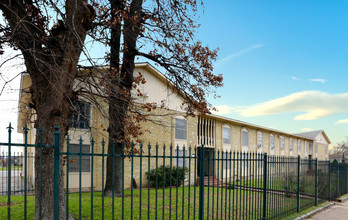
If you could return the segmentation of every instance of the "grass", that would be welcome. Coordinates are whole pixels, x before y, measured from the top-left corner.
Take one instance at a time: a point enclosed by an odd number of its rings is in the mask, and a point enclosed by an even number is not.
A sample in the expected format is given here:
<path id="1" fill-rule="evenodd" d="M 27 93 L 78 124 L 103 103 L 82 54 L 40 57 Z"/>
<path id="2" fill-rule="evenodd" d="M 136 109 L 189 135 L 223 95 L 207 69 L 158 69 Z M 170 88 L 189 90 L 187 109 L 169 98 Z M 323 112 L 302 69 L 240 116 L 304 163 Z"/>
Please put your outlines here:
<path id="1" fill-rule="evenodd" d="M 189 215 L 191 219 L 196 219 L 199 215 L 198 211 L 199 207 L 199 190 L 198 186 L 195 193 L 195 187 L 179 187 L 178 189 L 174 188 L 157 189 L 159 190 L 151 189 L 149 193 L 147 189 L 143 188 L 141 192 L 142 197 L 140 201 L 140 190 L 138 189 L 133 191 L 133 198 L 130 190 L 125 190 L 124 203 L 124 215 L 125 219 L 136 218 L 136 219 L 149 217 L 150 219 L 159 218 L 169 219 L 170 214 L 172 218 L 182 218 L 187 219 Z M 236 189 L 232 190 L 209 187 L 205 187 L 204 204 L 205 216 L 209 216 L 215 218 L 223 218 L 226 216 L 232 216 L 236 219 L 257 218 L 262 218 L 263 196 L 262 192 L 258 192 Z M 93 207 L 91 204 L 91 193 L 81 193 L 81 219 L 91 219 L 91 207 L 92 207 L 94 219 L 102 219 L 102 197 L 100 192 L 93 193 Z M 288 197 L 278 194 L 268 194 L 268 213 L 270 217 L 296 207 L 296 198 Z M 24 198 L 22 194 L 21 196 L 11 196 L 11 219 L 24 219 Z M 79 217 L 79 193 L 71 193 L 69 196 L 69 212 L 75 218 Z M 113 198 L 104 198 L 104 219 L 112 219 Z M 118 197 L 114 199 L 114 219 L 122 219 L 122 198 Z M 7 196 L 0 196 L 0 219 L 7 219 Z M 27 208 L 28 214 L 27 219 L 33 219 L 34 215 L 35 200 L 34 196 L 28 196 Z M 311 202 L 311 200 L 300 200 L 304 202 Z"/>
<path id="2" fill-rule="evenodd" d="M 330 202 L 327 201 L 327 202 L 322 203 L 317 206 L 313 206 L 298 213 L 293 214 L 282 219 L 286 220 L 290 220 L 295 219 L 310 212 L 325 206 L 329 204 Z"/>
<path id="3" fill-rule="evenodd" d="M 22 166 L 11 166 L 11 170 L 13 171 L 16 170 L 17 171 L 18 170 L 22 170 Z M 8 170 L 8 166 L 4 166 L 6 167 L 0 167 L 0 171 L 7 171 Z"/>
<path id="4" fill-rule="evenodd" d="M 341 196 L 336 199 L 343 199 L 348 197 L 348 194 L 345 194 Z"/>
<path id="5" fill-rule="evenodd" d="M 293 177 L 294 178 L 290 182 L 289 179 L 285 179 L 284 176 L 278 175 L 280 176 L 270 177 L 267 180 L 267 189 L 283 191 L 295 192 L 296 194 L 297 188 L 297 176 Z M 314 176 L 308 175 L 302 175 L 300 178 L 300 193 L 304 193 L 315 196 L 314 195 L 315 193 Z M 234 183 L 238 185 L 243 186 L 250 187 L 263 188 L 264 179 L 259 179 L 243 180 Z"/>

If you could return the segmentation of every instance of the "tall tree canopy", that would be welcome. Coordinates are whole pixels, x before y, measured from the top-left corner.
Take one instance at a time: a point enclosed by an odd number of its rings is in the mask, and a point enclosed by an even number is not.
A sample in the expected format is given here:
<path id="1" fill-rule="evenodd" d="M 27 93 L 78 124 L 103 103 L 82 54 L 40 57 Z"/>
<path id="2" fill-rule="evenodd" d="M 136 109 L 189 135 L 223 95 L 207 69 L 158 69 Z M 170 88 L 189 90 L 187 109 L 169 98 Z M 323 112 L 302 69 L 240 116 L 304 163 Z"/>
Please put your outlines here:
<path id="1" fill-rule="evenodd" d="M 63 1 L 51 0 L 34 1 L 32 0 L 4 0 L 0 2 L 0 8 L 6 21 L 0 27 L 0 37 L 1 49 L 6 44 L 20 50 L 23 56 L 27 73 L 31 76 L 32 85 L 30 89 L 31 98 L 32 102 L 30 106 L 35 109 L 36 115 L 35 127 L 39 130 L 40 125 L 44 132 L 42 136 L 42 143 L 45 145 L 52 145 L 53 141 L 52 137 L 53 129 L 55 125 L 59 126 L 63 135 L 61 135 L 61 143 L 63 143 L 68 130 L 68 119 L 73 110 L 71 103 L 78 97 L 74 91 L 73 84 L 77 74 L 77 66 L 81 52 L 82 52 L 87 34 L 92 26 L 95 11 L 92 6 L 88 5 L 86 1 L 82 0 L 67 0 Z M 42 163 L 44 164 L 40 175 L 35 175 L 35 182 L 38 183 L 41 175 L 43 187 L 41 188 L 42 219 L 53 219 L 53 150 L 44 147 L 42 154 Z M 63 169 L 60 169 L 60 212 L 63 216 L 65 212 Z M 39 173 L 40 152 L 36 148 L 35 159 L 35 173 Z M 39 219 L 39 198 L 40 194 L 36 192 L 36 204 L 35 219 Z M 40 193 L 39 184 L 35 184 L 35 191 Z M 36 144 L 39 142 L 39 132 L 37 132 Z M 55 18 L 55 26 L 50 22 Z M 63 168 L 63 160 L 59 166 Z"/>
<path id="2" fill-rule="evenodd" d="M 0 52 L 5 44 L 21 51 L 27 71 L 31 78 L 32 84 L 30 91 L 32 102 L 30 106 L 35 110 L 36 116 L 35 126 L 38 130 L 40 125 L 45 132 L 42 134 L 43 144 L 51 145 L 53 141 L 51 137 L 54 125 L 58 125 L 62 133 L 60 142 L 64 144 L 64 138 L 69 128 L 69 115 L 74 111 L 73 104 L 80 94 L 93 91 L 100 90 L 98 94 L 107 100 L 109 107 L 108 113 L 109 121 L 109 143 L 108 152 L 112 151 L 111 140 L 120 140 L 129 135 L 125 121 L 129 119 L 127 112 L 131 110 L 132 104 L 131 93 L 132 86 L 140 81 L 133 74 L 136 58 L 141 57 L 162 67 L 165 71 L 166 77 L 176 86 L 172 89 L 183 91 L 186 97 L 185 105 L 188 116 L 198 112 L 204 114 L 208 112 L 210 107 L 207 101 L 207 94 L 215 92 L 211 88 L 222 86 L 222 76 L 213 74 L 213 62 L 216 58 L 218 50 L 212 50 L 195 39 L 194 35 L 198 27 L 197 20 L 198 11 L 201 2 L 186 0 L 93 0 L 88 4 L 87 0 L 1 0 L 0 7 L 6 21 L 0 25 Z M 88 51 L 85 47 L 85 40 L 88 34 L 96 41 L 104 44 L 110 48 L 110 52 L 105 59 L 110 66 L 109 71 L 100 73 L 102 80 L 98 80 L 92 87 L 97 89 L 83 89 L 74 87 L 74 82 L 82 76 L 78 73 L 77 66 L 82 52 L 89 58 Z M 42 169 L 42 177 L 45 186 L 42 190 L 42 218 L 51 219 L 53 215 L 52 185 L 53 177 L 53 152 L 49 149 L 45 149 L 41 159 L 45 165 Z M 110 194 L 112 188 L 116 188 L 116 194 L 120 194 L 120 168 L 115 176 L 115 186 L 111 185 L 111 164 L 108 158 L 108 169 L 106 185 L 106 194 Z M 60 171 L 60 206 L 63 217 L 65 212 L 63 170 Z M 37 149 L 35 164 L 36 174 L 39 170 L 39 152 Z M 120 151 L 121 145 L 116 143 L 116 152 Z M 36 210 L 38 207 L 38 193 L 36 199 Z M 37 209 L 35 218 L 40 218 Z M 116 161 L 115 166 L 119 167 L 120 163 Z M 94 79 L 85 82 L 96 82 Z M 91 67 L 95 64 L 91 61 Z"/>
<path id="3" fill-rule="evenodd" d="M 196 1 L 161 0 L 149 1 L 135 0 L 131 1 L 121 0 L 110 0 L 110 16 L 111 33 L 104 37 L 110 45 L 110 83 L 108 95 L 109 111 L 109 145 L 108 150 L 111 154 L 113 149 L 112 141 L 124 139 L 132 129 L 126 129 L 127 112 L 131 102 L 131 90 L 134 83 L 133 73 L 136 57 L 142 57 L 157 64 L 166 70 L 166 77 L 175 85 L 174 89 L 184 91 L 186 98 L 186 110 L 188 115 L 192 115 L 198 112 L 204 114 L 208 112 L 209 108 L 206 97 L 212 87 L 222 86 L 222 75 L 214 75 L 212 61 L 216 60 L 217 50 L 211 50 L 195 39 L 194 34 L 198 26 L 196 22 L 198 6 Z M 115 168 L 114 181 L 112 181 L 112 160 L 108 157 L 107 170 L 107 177 L 105 193 L 110 195 L 114 187 L 116 195 L 121 195 L 121 161 L 114 162 Z M 121 153 L 121 143 L 117 141 L 115 153 Z M 149 102 L 143 105 L 149 106 Z"/>

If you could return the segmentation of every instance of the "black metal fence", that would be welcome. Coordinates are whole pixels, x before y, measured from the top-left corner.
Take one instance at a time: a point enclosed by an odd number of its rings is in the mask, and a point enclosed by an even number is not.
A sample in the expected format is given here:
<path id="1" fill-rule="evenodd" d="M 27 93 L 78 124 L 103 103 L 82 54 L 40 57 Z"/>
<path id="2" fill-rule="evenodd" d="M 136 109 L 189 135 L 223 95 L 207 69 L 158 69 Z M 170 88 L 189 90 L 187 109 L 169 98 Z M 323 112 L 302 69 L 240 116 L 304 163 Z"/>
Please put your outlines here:
<path id="1" fill-rule="evenodd" d="M 76 145 L 70 144 L 67 137 L 66 151 L 60 153 L 58 141 L 53 146 L 29 145 L 25 136 L 25 144 L 12 144 L 10 137 L 8 143 L 0 143 L 1 147 L 6 145 L 11 153 L 11 146 L 23 146 L 24 151 L 23 155 L 1 155 L 6 163 L 5 167 L 0 168 L 0 205 L 0 215 L 12 219 L 25 218 L 32 219 L 35 205 L 32 168 L 33 156 L 27 152 L 29 148 L 46 147 L 53 148 L 56 152 L 54 174 L 57 178 L 59 168 L 65 170 L 65 187 L 66 213 L 77 219 L 188 219 L 280 219 L 325 201 L 334 199 L 348 192 L 347 175 L 347 165 L 323 161 L 302 159 L 298 157 L 273 156 L 265 154 L 248 152 L 244 153 L 219 150 L 202 146 L 198 147 L 188 147 L 133 144 L 127 147 L 123 145 L 122 153 L 118 154 L 114 153 L 107 154 L 104 140 L 99 144 L 92 140 L 89 148 L 85 149 L 82 140 Z M 104 197 L 106 166 L 106 160 L 109 156 L 113 161 L 121 160 L 122 180 L 122 196 Z M 59 195 L 58 180 L 54 184 L 55 193 L 53 199 L 55 206 L 55 218 L 66 218 L 59 213 L 58 203 Z M 21 173 L 19 180 L 20 189 L 13 190 L 13 173 L 14 169 Z M 65 167 L 59 167 L 59 160 L 66 160 Z M 22 161 L 22 165 L 14 166 L 13 161 Z M 59 133 L 56 129 L 55 140 L 59 140 Z"/>

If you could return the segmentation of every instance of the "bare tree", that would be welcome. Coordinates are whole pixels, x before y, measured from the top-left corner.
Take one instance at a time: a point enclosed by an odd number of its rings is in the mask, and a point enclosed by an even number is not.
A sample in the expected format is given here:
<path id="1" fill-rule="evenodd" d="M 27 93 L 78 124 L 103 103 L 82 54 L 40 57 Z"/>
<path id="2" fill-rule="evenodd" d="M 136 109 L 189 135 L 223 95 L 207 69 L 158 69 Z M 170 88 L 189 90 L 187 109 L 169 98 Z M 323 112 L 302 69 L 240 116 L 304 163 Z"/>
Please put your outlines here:
<path id="1" fill-rule="evenodd" d="M 52 133 L 55 125 L 60 126 L 61 136 L 61 149 L 63 146 L 64 138 L 69 128 L 69 117 L 73 111 L 73 103 L 81 96 L 85 96 L 97 106 L 100 98 L 109 103 L 109 108 L 105 116 L 109 118 L 109 141 L 108 152 L 112 152 L 112 140 L 116 141 L 116 153 L 121 151 L 120 141 L 138 136 L 139 122 L 146 120 L 146 114 L 139 114 L 138 108 L 145 108 L 149 112 L 158 107 L 166 108 L 163 103 L 145 103 L 139 106 L 131 97 L 131 90 L 136 84 L 143 83 L 140 77 L 133 77 L 136 57 L 142 57 L 164 68 L 166 76 L 173 84 L 169 88 L 185 97 L 185 105 L 187 115 L 203 114 L 208 113 L 211 107 L 207 101 L 207 94 L 216 95 L 211 88 L 222 86 L 222 76 L 213 74 L 213 62 L 217 56 L 217 50 L 212 50 L 195 39 L 194 35 L 198 26 L 196 22 L 199 6 L 197 1 L 165 0 L 123 0 L 93 1 L 92 7 L 86 0 L 44 0 L 40 1 L 24 0 L 2 0 L 0 4 L 0 8 L 7 22 L 0 26 L 0 53 L 5 43 L 21 51 L 27 71 L 33 81 L 30 88 L 31 102 L 27 106 L 34 109 L 36 116 L 35 127 L 39 130 L 40 126 L 44 132 L 42 136 L 42 145 L 53 145 Z M 41 159 L 43 164 L 41 175 L 36 175 L 36 183 L 41 176 L 43 182 L 42 195 L 36 194 L 35 219 L 53 219 L 53 150 L 45 148 L 41 157 L 38 149 L 35 154 L 35 173 L 40 171 L 39 163 Z M 77 67 L 81 52 L 88 53 L 84 50 L 85 38 L 90 33 L 91 38 L 110 46 L 110 53 L 107 57 L 110 67 L 109 72 L 102 68 L 96 70 L 93 61 L 90 67 L 82 67 L 86 70 L 79 74 Z M 112 185 L 112 164 L 109 157 L 107 163 L 107 178 L 105 190 L 107 196 L 114 188 L 116 195 L 121 195 L 121 182 L 120 161 L 115 162 L 115 185 Z M 65 216 L 63 169 L 61 169 L 59 182 L 60 190 L 60 215 Z M 35 141 L 39 142 L 39 131 Z M 35 190 L 40 191 L 38 183 Z M 41 217 L 39 206 L 41 200 Z M 52 26 L 52 19 L 56 25 Z"/>
<path id="2" fill-rule="evenodd" d="M 121 140 L 129 140 L 129 137 L 136 137 L 138 131 L 134 121 L 145 120 L 144 114 L 128 114 L 134 105 L 131 95 L 131 90 L 136 83 L 133 74 L 136 57 L 142 57 L 155 63 L 164 68 L 166 77 L 175 85 L 170 88 L 175 92 L 181 93 L 185 98 L 186 116 L 209 113 L 210 106 L 206 99 L 208 93 L 215 94 L 209 88 L 222 86 L 222 76 L 213 74 L 212 61 L 216 60 L 217 50 L 211 50 L 195 39 L 194 34 L 198 26 L 196 22 L 198 8 L 197 1 L 157 0 L 146 2 L 142 0 L 110 0 L 111 10 L 110 56 L 110 66 L 108 92 L 109 114 L 109 140 L 108 153 L 113 153 L 113 145 L 116 153 L 120 154 L 122 150 Z M 107 161 L 107 176 L 105 190 L 105 195 L 111 195 L 112 191 L 118 196 L 122 194 L 121 187 L 122 175 L 121 160 L 115 160 L 114 165 L 114 174 L 112 170 L 112 159 L 110 156 Z M 143 108 L 150 110 L 159 106 L 164 107 L 163 103 L 144 103 Z"/>
<path id="3" fill-rule="evenodd" d="M 330 156 L 335 158 L 336 159 L 344 159 L 346 154 L 347 157 L 348 153 L 348 137 L 346 137 L 346 140 L 340 142 L 335 146 L 334 147 L 333 151 Z"/>
<path id="4" fill-rule="evenodd" d="M 44 131 L 42 135 L 42 144 L 47 145 L 53 145 L 52 135 L 54 126 L 58 125 L 62 134 L 60 143 L 64 143 L 64 139 L 68 129 L 68 118 L 72 111 L 71 104 L 77 97 L 73 90 L 73 83 L 77 75 L 77 66 L 87 33 L 90 29 L 94 18 L 95 12 L 92 6 L 88 5 L 85 0 L 68 0 L 64 1 L 52 0 L 35 1 L 29 0 L 4 0 L 0 2 L 0 8 L 6 21 L 0 28 L 0 41 L 1 49 L 6 44 L 20 50 L 23 56 L 27 72 L 31 78 L 32 84 L 30 88 L 31 102 L 29 106 L 35 110 L 36 114 L 35 127 L 39 130 L 40 125 Z M 36 184 L 36 192 L 42 191 L 40 199 L 38 193 L 36 194 L 35 219 L 40 219 L 39 205 L 41 202 L 41 215 L 42 219 L 53 219 L 53 150 L 44 147 L 41 158 L 38 148 L 36 149 L 35 156 L 35 172 L 39 174 L 39 161 L 41 159 L 43 165 L 40 174 L 35 176 L 38 183 L 41 176 L 44 186 L 39 190 L 39 184 Z M 63 170 L 61 168 L 59 185 L 60 189 L 60 212 L 63 217 L 65 213 Z M 57 18 L 54 27 L 50 22 L 53 18 Z M 39 140 L 39 133 L 38 131 L 36 140 L 37 144 Z"/>

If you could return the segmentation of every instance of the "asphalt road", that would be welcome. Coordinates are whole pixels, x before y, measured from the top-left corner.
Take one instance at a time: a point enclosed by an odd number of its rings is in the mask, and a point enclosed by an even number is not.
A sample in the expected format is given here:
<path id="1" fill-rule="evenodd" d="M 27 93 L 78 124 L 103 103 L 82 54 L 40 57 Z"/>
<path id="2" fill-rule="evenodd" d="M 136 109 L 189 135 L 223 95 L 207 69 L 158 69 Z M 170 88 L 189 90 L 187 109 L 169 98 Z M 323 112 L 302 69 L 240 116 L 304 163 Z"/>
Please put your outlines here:
<path id="1" fill-rule="evenodd" d="M 311 217 L 310 219 L 319 220 L 343 220 L 348 219 L 348 201 L 341 203 L 337 203 L 333 206 Z"/>
<path id="2" fill-rule="evenodd" d="M 21 171 L 17 170 L 13 170 L 15 171 L 11 171 L 11 194 L 22 193 L 24 192 L 24 181 L 21 176 Z M 4 195 L 7 194 L 8 190 L 8 171 L 0 171 L 0 195 Z M 27 184 L 27 189 L 30 190 L 31 190 L 31 188 L 29 184 Z"/>

